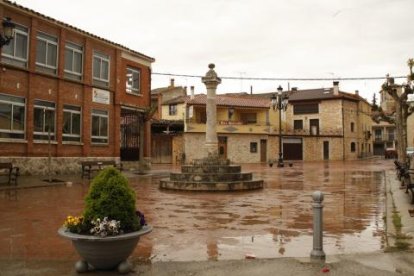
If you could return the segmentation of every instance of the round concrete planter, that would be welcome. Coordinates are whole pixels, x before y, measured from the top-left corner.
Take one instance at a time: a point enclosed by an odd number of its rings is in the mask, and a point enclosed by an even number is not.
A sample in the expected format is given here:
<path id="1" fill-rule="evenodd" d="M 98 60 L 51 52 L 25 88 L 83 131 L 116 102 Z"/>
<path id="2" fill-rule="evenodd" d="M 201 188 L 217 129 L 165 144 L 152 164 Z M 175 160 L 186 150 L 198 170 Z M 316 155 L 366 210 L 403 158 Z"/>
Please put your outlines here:
<path id="1" fill-rule="evenodd" d="M 119 271 L 124 273 L 128 272 L 130 268 L 126 262 L 126 260 L 133 251 L 141 236 L 150 233 L 153 227 L 146 225 L 141 230 L 115 236 L 110 236 L 102 238 L 97 236 L 87 235 L 82 235 L 69 232 L 64 226 L 58 230 L 58 234 L 65 238 L 71 240 L 76 250 L 83 260 L 76 263 L 75 267 L 78 272 L 86 272 L 91 269 L 104 270 L 111 270 L 118 267 Z"/>

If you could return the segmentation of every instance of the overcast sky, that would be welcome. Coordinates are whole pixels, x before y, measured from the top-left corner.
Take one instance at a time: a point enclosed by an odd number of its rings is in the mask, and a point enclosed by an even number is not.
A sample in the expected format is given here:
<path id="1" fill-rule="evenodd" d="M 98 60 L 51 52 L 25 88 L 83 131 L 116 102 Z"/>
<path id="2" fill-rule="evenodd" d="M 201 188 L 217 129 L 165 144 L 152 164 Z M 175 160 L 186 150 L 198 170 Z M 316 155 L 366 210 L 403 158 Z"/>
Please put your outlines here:
<path id="1" fill-rule="evenodd" d="M 234 77 L 301 78 L 380 77 L 389 73 L 394 76 L 408 75 L 408 68 L 405 61 L 414 56 L 414 26 L 413 22 L 414 0 L 408 0 L 244 0 L 144 0 L 86 0 L 15 0 L 19 4 L 157 59 L 153 66 L 153 72 L 195 75 L 203 75 L 207 72 L 209 63 L 215 63 L 218 75 Z M 288 87 L 288 81 L 224 80 L 218 88 L 218 93 L 249 91 L 252 84 L 254 93 L 275 91 L 277 86 Z M 382 81 L 340 81 L 340 91 L 351 92 L 359 90 L 361 95 L 371 101 L 373 92 L 379 92 Z M 206 89 L 199 78 L 174 77 L 177 85 L 196 87 L 196 93 L 205 93 Z M 332 81 L 316 82 L 289 81 L 290 87 L 307 88 L 332 87 Z M 167 86 L 170 78 L 153 75 L 152 88 Z"/>

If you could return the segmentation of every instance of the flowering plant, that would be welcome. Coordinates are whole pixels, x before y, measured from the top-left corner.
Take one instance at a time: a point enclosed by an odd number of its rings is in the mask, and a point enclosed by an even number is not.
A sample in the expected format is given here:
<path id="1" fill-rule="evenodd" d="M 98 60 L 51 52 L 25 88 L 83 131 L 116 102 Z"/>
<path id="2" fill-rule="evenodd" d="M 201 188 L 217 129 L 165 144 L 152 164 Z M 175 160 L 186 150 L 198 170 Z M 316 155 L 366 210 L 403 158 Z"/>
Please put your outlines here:
<path id="1" fill-rule="evenodd" d="M 117 235 L 123 232 L 120 228 L 120 222 L 115 220 L 110 220 L 106 217 L 101 221 L 98 217 L 96 220 L 92 220 L 92 222 L 93 228 L 90 229 L 90 233 L 96 235 L 96 236 L 105 237 L 109 235 Z"/>
<path id="2" fill-rule="evenodd" d="M 81 233 L 82 231 L 82 226 L 83 218 L 82 216 L 78 217 L 76 216 L 72 216 L 68 215 L 64 222 L 64 226 L 71 232 L 76 233 Z"/>
<path id="3" fill-rule="evenodd" d="M 128 186 L 128 180 L 119 171 L 114 168 L 106 168 L 99 173 L 92 181 L 89 191 L 85 199 L 85 209 L 82 216 L 78 217 L 72 216 L 68 216 L 64 223 L 64 225 L 69 232 L 81 234 L 91 234 L 102 237 L 117 235 L 124 233 L 140 230 L 142 226 L 146 225 L 145 219 L 143 213 L 135 209 L 135 191 Z"/>

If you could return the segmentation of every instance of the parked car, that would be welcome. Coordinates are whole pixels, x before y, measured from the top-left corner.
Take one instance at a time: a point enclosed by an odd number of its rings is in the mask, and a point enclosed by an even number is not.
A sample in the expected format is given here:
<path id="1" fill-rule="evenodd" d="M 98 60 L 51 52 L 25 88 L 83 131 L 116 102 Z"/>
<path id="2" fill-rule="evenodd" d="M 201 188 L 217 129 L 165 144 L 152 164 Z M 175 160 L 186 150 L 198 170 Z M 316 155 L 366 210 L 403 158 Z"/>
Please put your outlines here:
<path id="1" fill-rule="evenodd" d="M 384 153 L 385 159 L 389 159 L 391 158 L 395 159 L 398 158 L 398 154 L 396 149 L 394 148 L 386 148 Z"/>
<path id="2" fill-rule="evenodd" d="M 407 156 L 412 156 L 414 153 L 414 147 L 408 147 L 407 146 L 406 151 Z"/>

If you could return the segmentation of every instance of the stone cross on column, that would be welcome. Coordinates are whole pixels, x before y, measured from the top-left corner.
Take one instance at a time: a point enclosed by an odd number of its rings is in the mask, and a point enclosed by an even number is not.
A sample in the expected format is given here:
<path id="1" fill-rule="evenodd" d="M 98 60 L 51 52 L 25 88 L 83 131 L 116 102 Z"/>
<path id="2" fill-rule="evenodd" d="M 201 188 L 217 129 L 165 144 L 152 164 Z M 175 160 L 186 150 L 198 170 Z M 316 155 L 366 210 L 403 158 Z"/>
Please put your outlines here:
<path id="1" fill-rule="evenodd" d="M 216 90 L 217 86 L 221 83 L 221 79 L 216 75 L 218 74 L 214 71 L 215 65 L 213 64 L 209 64 L 210 70 L 206 73 L 205 77 L 202 77 L 202 81 L 205 85 L 207 89 L 207 94 L 206 113 L 207 117 L 206 128 L 206 138 L 205 145 L 207 156 L 218 156 L 218 143 L 216 127 L 217 122 L 216 119 Z"/>

